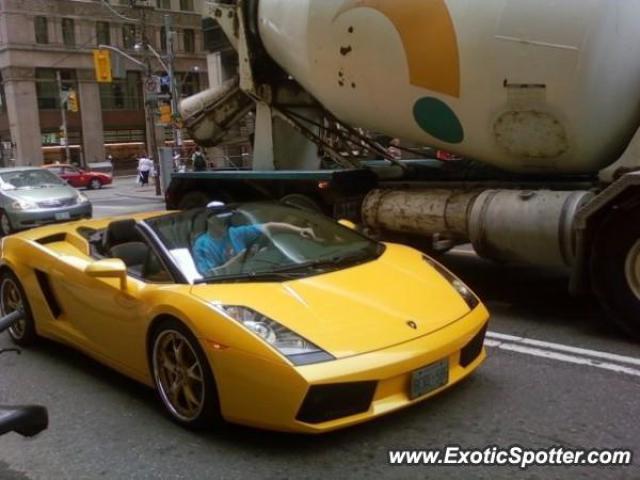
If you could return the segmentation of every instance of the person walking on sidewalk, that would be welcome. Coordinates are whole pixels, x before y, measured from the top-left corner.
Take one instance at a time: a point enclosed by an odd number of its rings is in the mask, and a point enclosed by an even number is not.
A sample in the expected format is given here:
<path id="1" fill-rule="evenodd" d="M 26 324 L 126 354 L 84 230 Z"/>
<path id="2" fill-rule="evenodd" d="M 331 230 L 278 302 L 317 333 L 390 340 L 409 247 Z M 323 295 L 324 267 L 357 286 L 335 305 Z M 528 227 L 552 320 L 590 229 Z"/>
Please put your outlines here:
<path id="1" fill-rule="evenodd" d="M 193 171 L 197 172 L 206 171 L 207 169 L 207 163 L 205 155 L 203 152 L 201 147 L 198 147 L 192 156 Z"/>
<path id="2" fill-rule="evenodd" d="M 153 161 L 149 158 L 145 152 L 139 159 L 138 167 L 139 179 L 141 186 L 145 186 L 149 184 L 149 177 L 150 173 L 153 168 Z"/>

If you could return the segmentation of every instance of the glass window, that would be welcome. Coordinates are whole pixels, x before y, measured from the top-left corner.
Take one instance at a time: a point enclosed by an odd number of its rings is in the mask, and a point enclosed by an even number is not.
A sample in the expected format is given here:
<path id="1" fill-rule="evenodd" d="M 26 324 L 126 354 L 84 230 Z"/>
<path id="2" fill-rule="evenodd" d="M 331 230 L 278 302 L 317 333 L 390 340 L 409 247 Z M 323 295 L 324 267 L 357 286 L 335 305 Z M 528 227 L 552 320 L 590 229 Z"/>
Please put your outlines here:
<path id="1" fill-rule="evenodd" d="M 172 260 L 187 278 L 193 281 L 208 282 L 231 279 L 257 281 L 264 279 L 268 281 L 289 280 L 340 269 L 377 258 L 384 250 L 383 246 L 335 222 L 327 217 L 303 210 L 272 204 L 246 204 L 236 208 L 227 207 L 191 210 L 146 220 L 169 252 Z"/>
<path id="2" fill-rule="evenodd" d="M 101 100 L 101 105 L 103 110 L 138 110 L 142 108 L 142 100 L 140 72 L 128 71 L 125 79 L 113 79 L 112 83 L 104 83 L 99 85 Z"/>
<path id="3" fill-rule="evenodd" d="M 105 45 L 111 45 L 110 26 L 109 22 L 98 21 L 96 24 L 96 39 L 98 45 L 104 44 Z"/>
<path id="4" fill-rule="evenodd" d="M 44 169 L 30 169 L 26 170 L 21 170 L 4 173 L 0 175 L 3 190 L 55 187 L 66 184 L 59 179 L 56 175 Z"/>
<path id="5" fill-rule="evenodd" d="M 130 24 L 126 24 L 122 26 L 123 43 L 123 47 L 127 49 L 133 49 L 136 43 L 136 29 L 135 25 Z"/>
<path id="6" fill-rule="evenodd" d="M 60 91 L 56 76 L 56 69 L 36 68 L 36 88 L 38 104 L 39 109 L 44 110 L 52 110 L 60 108 Z M 73 89 L 77 91 L 75 70 L 60 70 L 63 90 Z"/>
<path id="7" fill-rule="evenodd" d="M 40 44 L 45 44 L 49 43 L 48 36 L 48 21 L 46 17 L 41 16 L 37 16 L 34 21 L 36 42 Z"/>
<path id="8" fill-rule="evenodd" d="M 160 47 L 162 51 L 166 52 L 167 50 L 167 36 L 166 29 L 164 26 L 160 28 Z"/>
<path id="9" fill-rule="evenodd" d="M 5 113 L 6 111 L 6 101 L 4 85 L 1 72 L 0 73 L 0 112 Z"/>
<path id="10" fill-rule="evenodd" d="M 200 87 L 199 76 L 197 72 L 191 71 L 193 72 L 177 72 L 176 75 L 177 80 L 180 91 L 180 95 L 184 97 L 192 96 L 200 91 Z"/>
<path id="11" fill-rule="evenodd" d="M 162 9 L 171 9 L 171 0 L 157 0 L 157 8 Z"/>
<path id="12" fill-rule="evenodd" d="M 75 23 L 73 19 L 63 18 L 62 21 L 62 27 L 63 41 L 64 45 L 69 46 L 75 46 L 76 43 L 75 38 Z"/>
<path id="13" fill-rule="evenodd" d="M 193 0 L 180 0 L 180 10 L 185 11 L 194 11 L 194 5 Z"/>
<path id="14" fill-rule="evenodd" d="M 188 53 L 195 53 L 195 33 L 193 29 L 183 29 L 184 39 L 184 51 Z"/>

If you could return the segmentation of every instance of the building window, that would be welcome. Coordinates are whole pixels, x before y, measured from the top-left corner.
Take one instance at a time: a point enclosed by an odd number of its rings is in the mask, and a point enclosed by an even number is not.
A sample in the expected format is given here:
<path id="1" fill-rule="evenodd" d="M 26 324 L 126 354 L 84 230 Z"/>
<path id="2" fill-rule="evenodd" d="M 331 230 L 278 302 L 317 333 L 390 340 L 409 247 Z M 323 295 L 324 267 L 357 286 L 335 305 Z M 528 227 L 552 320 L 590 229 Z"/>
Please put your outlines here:
<path id="1" fill-rule="evenodd" d="M 167 52 L 167 36 L 166 29 L 164 26 L 160 28 L 160 47 L 163 52 Z"/>
<path id="2" fill-rule="evenodd" d="M 96 24 L 96 39 L 98 45 L 111 45 L 110 26 L 109 22 L 98 21 Z"/>
<path id="3" fill-rule="evenodd" d="M 122 26 L 123 43 L 123 47 L 127 49 L 134 49 L 136 42 L 136 30 L 135 25 L 127 24 Z"/>
<path id="4" fill-rule="evenodd" d="M 128 71 L 125 79 L 113 79 L 113 83 L 99 84 L 100 91 L 101 105 L 103 110 L 138 110 L 142 109 L 142 102 L 141 81 L 140 72 Z"/>
<path id="5" fill-rule="evenodd" d="M 157 0 L 157 8 L 160 9 L 167 9 L 167 10 L 171 9 L 171 0 Z"/>
<path id="6" fill-rule="evenodd" d="M 180 0 L 180 10 L 185 11 L 194 11 L 194 5 L 193 0 Z"/>
<path id="7" fill-rule="evenodd" d="M 65 46 L 75 46 L 76 42 L 75 41 L 75 23 L 73 19 L 63 18 L 62 21 L 62 26 L 63 42 Z"/>
<path id="8" fill-rule="evenodd" d="M 194 95 L 200 91 L 199 73 L 192 71 L 190 72 L 176 72 L 177 83 L 180 88 L 180 93 L 181 97 L 188 97 Z"/>
<path id="9" fill-rule="evenodd" d="M 38 106 L 39 110 L 55 110 L 60 108 L 60 98 L 61 94 L 56 77 L 56 69 L 36 68 L 36 87 Z M 61 70 L 62 90 L 73 89 L 77 91 L 77 84 L 75 70 Z"/>
<path id="10" fill-rule="evenodd" d="M 37 16 L 34 21 L 35 29 L 36 43 L 45 44 L 49 43 L 48 38 L 48 21 L 46 17 L 41 16 Z"/>
<path id="11" fill-rule="evenodd" d="M 202 20 L 203 42 L 203 49 L 210 52 L 220 51 L 230 46 L 228 39 L 214 19 L 209 17 Z"/>
<path id="12" fill-rule="evenodd" d="M 0 72 L 0 113 L 6 113 L 6 99 L 5 94 L 4 83 L 2 79 L 2 75 Z"/>
<path id="13" fill-rule="evenodd" d="M 187 53 L 195 53 L 195 33 L 193 29 L 184 29 L 183 31 L 184 47 L 184 51 Z"/>

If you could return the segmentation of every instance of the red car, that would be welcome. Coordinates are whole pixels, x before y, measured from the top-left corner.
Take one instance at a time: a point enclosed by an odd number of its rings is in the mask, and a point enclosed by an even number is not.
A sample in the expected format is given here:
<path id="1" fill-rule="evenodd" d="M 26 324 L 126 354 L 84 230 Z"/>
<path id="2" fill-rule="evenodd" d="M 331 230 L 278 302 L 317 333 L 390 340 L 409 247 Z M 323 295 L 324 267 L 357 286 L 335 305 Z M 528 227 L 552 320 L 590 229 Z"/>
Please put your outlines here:
<path id="1" fill-rule="evenodd" d="M 107 173 L 87 171 L 80 169 L 72 165 L 64 164 L 53 164 L 49 165 L 45 165 L 44 167 L 66 181 L 72 186 L 77 188 L 100 189 L 101 187 L 112 183 L 112 176 Z"/>

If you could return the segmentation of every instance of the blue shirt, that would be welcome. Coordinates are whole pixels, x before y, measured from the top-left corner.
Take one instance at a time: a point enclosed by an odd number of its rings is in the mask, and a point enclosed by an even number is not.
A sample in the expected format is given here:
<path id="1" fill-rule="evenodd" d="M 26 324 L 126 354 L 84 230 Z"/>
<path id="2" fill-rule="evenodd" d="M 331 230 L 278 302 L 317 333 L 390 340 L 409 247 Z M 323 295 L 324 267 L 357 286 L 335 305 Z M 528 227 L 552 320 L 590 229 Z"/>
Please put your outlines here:
<path id="1" fill-rule="evenodd" d="M 214 238 L 208 232 L 199 236 L 194 243 L 193 252 L 195 262 L 197 270 L 203 275 L 207 275 L 210 271 L 222 265 L 234 256 L 246 249 L 250 245 L 257 240 L 263 231 L 261 225 L 249 225 L 245 226 L 230 227 L 227 231 L 226 235 L 220 238 Z"/>

